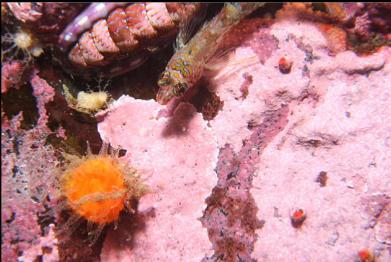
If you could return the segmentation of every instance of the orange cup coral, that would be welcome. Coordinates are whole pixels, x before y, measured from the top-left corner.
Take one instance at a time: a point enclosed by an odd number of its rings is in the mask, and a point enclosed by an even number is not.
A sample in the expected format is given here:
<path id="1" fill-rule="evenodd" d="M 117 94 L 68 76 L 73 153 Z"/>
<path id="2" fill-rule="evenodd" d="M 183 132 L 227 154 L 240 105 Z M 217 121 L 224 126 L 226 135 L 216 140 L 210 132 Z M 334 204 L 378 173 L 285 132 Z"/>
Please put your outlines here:
<path id="1" fill-rule="evenodd" d="M 97 227 L 97 231 L 92 233 L 95 240 L 104 226 L 112 222 L 116 223 L 121 212 L 126 209 L 133 211 L 130 204 L 132 200 L 136 200 L 145 194 L 148 190 L 146 186 L 142 184 L 136 170 L 128 166 L 121 161 L 118 156 L 118 150 L 113 150 L 111 154 L 108 154 L 108 144 L 103 144 L 101 151 L 98 155 L 93 155 L 89 148 L 87 156 L 81 158 L 67 155 L 64 156 L 70 160 L 70 164 L 62 175 L 60 182 L 60 188 L 61 194 L 65 201 L 64 207 L 70 208 L 74 213 L 65 226 L 66 231 L 68 226 L 83 218 L 90 224 L 95 224 Z"/>
<path id="2" fill-rule="evenodd" d="M 68 203 L 75 212 L 89 221 L 97 223 L 108 223 L 112 222 L 118 218 L 119 214 L 124 208 L 124 203 L 126 191 L 126 187 L 124 173 L 114 159 L 106 156 L 102 156 L 87 160 L 65 174 L 64 178 L 63 189 Z"/>

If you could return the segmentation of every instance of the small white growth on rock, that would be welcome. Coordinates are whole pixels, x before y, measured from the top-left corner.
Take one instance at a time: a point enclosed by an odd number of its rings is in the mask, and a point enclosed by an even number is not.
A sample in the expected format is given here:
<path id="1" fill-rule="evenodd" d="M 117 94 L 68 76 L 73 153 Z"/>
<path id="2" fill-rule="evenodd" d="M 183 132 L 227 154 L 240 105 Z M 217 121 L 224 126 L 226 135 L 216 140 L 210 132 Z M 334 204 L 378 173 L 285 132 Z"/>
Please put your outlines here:
<path id="1" fill-rule="evenodd" d="M 80 91 L 77 95 L 77 99 L 70 93 L 69 88 L 65 85 L 63 85 L 64 93 L 65 98 L 68 104 L 68 106 L 80 112 L 89 114 L 93 114 L 103 109 L 107 106 L 110 99 L 110 95 L 104 91 L 92 92 L 88 92 Z"/>
<path id="2" fill-rule="evenodd" d="M 20 48 L 25 49 L 29 48 L 32 45 L 33 41 L 31 35 L 23 31 L 21 31 L 15 34 L 15 39 L 14 41 L 16 45 Z"/>
<path id="3" fill-rule="evenodd" d="M 18 55 L 21 50 L 28 61 L 30 61 L 32 57 L 38 57 L 44 53 L 43 47 L 40 42 L 36 39 L 32 33 L 26 30 L 20 29 L 15 33 L 7 33 L 2 36 L 2 44 L 10 44 L 10 46 L 4 50 L 2 48 L 2 61 L 6 54 L 10 53 L 9 55 L 11 60 Z"/>
<path id="4" fill-rule="evenodd" d="M 98 92 L 91 92 L 89 93 L 82 91 L 78 93 L 77 98 L 77 103 L 78 107 L 86 109 L 93 111 L 97 111 L 105 106 L 109 96 L 108 95 L 107 93 L 102 91 Z"/>

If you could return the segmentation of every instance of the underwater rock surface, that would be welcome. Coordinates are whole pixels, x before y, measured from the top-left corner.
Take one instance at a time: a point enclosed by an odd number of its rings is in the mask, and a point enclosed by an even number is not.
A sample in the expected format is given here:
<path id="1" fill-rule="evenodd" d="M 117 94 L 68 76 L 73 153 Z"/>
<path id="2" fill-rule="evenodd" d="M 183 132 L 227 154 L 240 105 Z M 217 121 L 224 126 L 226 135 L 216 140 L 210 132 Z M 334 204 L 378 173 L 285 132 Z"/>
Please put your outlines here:
<path id="1" fill-rule="evenodd" d="M 314 28 L 301 22 L 291 22 L 289 27 L 276 24 L 271 29 L 279 40 L 281 49 L 288 53 L 295 62 L 291 75 L 284 76 L 289 86 L 282 84 L 273 78 L 275 86 L 285 88 L 291 111 L 288 125 L 265 150 L 261 158 L 251 191 L 259 209 L 258 217 L 266 221 L 264 227 L 258 232 L 259 238 L 255 245 L 253 256 L 261 261 L 354 261 L 356 254 L 352 251 L 367 247 L 374 250 L 379 261 L 388 261 L 391 257 L 389 248 L 391 233 L 390 220 L 385 224 L 381 216 L 389 216 L 391 173 L 390 133 L 391 127 L 391 51 L 388 47 L 371 56 L 359 57 L 350 51 L 342 52 L 333 57 L 328 56 L 321 41 L 322 37 L 316 37 Z M 312 55 L 319 58 L 310 63 L 306 62 L 301 51 L 283 40 L 290 34 L 302 37 L 303 42 L 312 46 Z M 307 214 L 307 219 L 299 230 L 292 227 L 289 215 L 297 208 L 302 208 Z M 322 188 L 316 181 L 318 174 L 323 171 L 327 173 L 327 184 Z M 306 65 L 309 77 L 305 78 L 294 74 Z M 375 201 L 383 201 L 383 206 L 376 211 L 368 208 Z M 301 36 L 300 32 L 313 32 Z M 319 42 L 312 41 L 317 38 Z"/>
<path id="2" fill-rule="evenodd" d="M 172 117 L 158 117 L 165 108 L 154 100 L 142 100 L 123 94 L 105 110 L 96 115 L 98 132 L 102 140 L 126 151 L 122 158 L 139 171 L 145 184 L 150 187 L 150 193 L 140 199 L 136 213 L 122 215 L 116 228 L 109 226 L 97 248 L 92 248 L 79 239 L 66 244 L 72 248 L 64 248 L 63 239 L 57 235 L 53 220 L 43 222 L 41 214 L 55 205 L 51 184 L 58 163 L 57 149 L 48 143 L 48 136 L 61 137 L 72 136 L 60 125 L 49 126 L 52 115 L 49 106 L 61 92 L 44 79 L 45 69 L 37 70 L 36 64 L 27 70 L 17 60 L 2 64 L 2 95 L 26 89 L 24 81 L 30 83 L 36 119 L 30 120 L 30 112 L 6 115 L 2 101 L 2 261 L 60 261 L 64 257 L 72 261 L 88 256 L 89 261 L 269 261 L 273 262 L 298 261 L 359 261 L 356 254 L 363 249 L 371 250 L 377 262 L 391 262 L 391 48 L 385 46 L 361 57 L 348 49 L 346 32 L 336 26 L 298 16 L 287 7 L 275 20 L 255 18 L 243 21 L 227 38 L 226 45 L 237 46 L 226 65 L 202 87 L 213 95 L 205 111 L 187 101 L 178 105 Z M 291 221 L 295 210 L 303 210 L 305 217 L 297 226 Z M 67 108 L 68 119 L 79 117 L 88 124 L 83 115 Z M 135 88 L 134 80 L 123 83 L 127 91 Z M 90 129 L 82 129 L 80 137 L 89 137 Z M 157 86 L 140 88 L 150 92 Z M 26 119 L 34 124 L 25 128 Z M 111 92 L 121 93 L 121 86 Z M 357 19 L 356 27 L 365 22 Z M 57 114 L 63 114 L 60 105 Z M 152 79 L 153 69 L 148 76 Z"/>
<path id="3" fill-rule="evenodd" d="M 58 261 L 57 241 L 53 232 L 53 226 L 46 228 L 41 228 L 39 213 L 52 206 L 46 199 L 48 192 L 53 193 L 52 183 L 54 179 L 53 171 L 58 163 L 52 146 L 46 144 L 47 136 L 54 133 L 46 126 L 48 117 L 45 105 L 54 99 L 54 90 L 45 80 L 39 77 L 37 71 L 33 71 L 29 77 L 35 98 L 38 112 L 37 126 L 26 131 L 21 129 L 25 116 L 24 112 L 20 112 L 9 121 L 2 117 L 2 135 L 1 139 L 2 167 L 2 261 L 16 261 L 19 255 L 23 261 L 33 261 L 35 257 L 40 256 L 49 261 Z M 46 247 L 51 252 L 43 252 Z"/>
<path id="4" fill-rule="evenodd" d="M 212 171 L 217 149 L 229 143 L 238 153 L 244 140 L 249 139 L 254 130 L 266 118 L 265 111 L 276 110 L 284 106 L 289 108 L 287 123 L 271 141 L 266 141 L 258 159 L 256 171 L 244 170 L 249 173 L 241 179 L 252 179 L 251 194 L 257 209 L 257 221 L 264 220 L 264 226 L 246 234 L 257 234 L 251 257 L 260 261 L 353 261 L 361 248 L 366 247 L 374 250 L 379 261 L 389 261 L 390 221 L 384 218 L 389 216 L 391 176 L 390 134 L 391 128 L 391 69 L 390 48 L 384 48 L 371 56 L 359 57 L 349 50 L 330 57 L 326 39 L 316 25 L 309 22 L 282 21 L 272 25 L 269 34 L 278 40 L 278 47 L 265 62 L 239 69 L 235 63 L 242 58 L 256 53 L 251 47 L 245 46 L 238 48 L 230 62 L 211 83 L 209 88 L 215 91 L 225 105 L 215 118 L 209 122 L 209 140 L 214 141 L 210 135 L 216 136 L 217 145 L 213 143 L 209 146 L 187 151 L 183 157 L 189 161 L 196 155 L 210 155 L 209 170 L 203 174 L 210 190 L 216 175 Z M 165 151 L 165 158 L 153 159 L 139 153 L 143 147 L 149 152 L 154 148 L 167 148 L 166 143 L 183 147 L 182 137 L 178 136 L 175 143 L 172 137 L 158 136 L 160 128 L 147 127 L 159 105 L 153 101 L 145 102 L 123 97 L 108 110 L 108 115 L 98 128 L 103 139 L 127 149 L 134 163 L 144 162 L 143 168 L 166 161 L 170 164 L 171 154 Z M 147 260 L 155 259 L 158 251 L 153 248 L 156 235 L 167 235 L 166 240 L 160 239 L 159 246 L 171 242 L 173 250 L 188 242 L 189 238 L 174 232 L 192 232 L 192 238 L 206 238 L 206 232 L 201 227 L 197 233 L 191 225 L 198 224 L 199 213 L 188 221 L 173 227 L 156 226 L 167 222 L 157 218 L 155 232 L 147 230 L 144 235 L 135 235 L 133 253 Z M 291 226 L 290 215 L 296 207 L 306 211 L 307 218 L 299 230 Z M 197 258 L 210 252 L 210 244 L 204 243 L 201 249 L 199 244 L 188 250 L 188 258 Z M 282 74 L 277 67 L 280 57 L 285 57 L 294 63 L 290 74 Z M 367 207 L 373 202 L 370 197 L 379 196 L 384 203 L 376 215 Z M 252 76 L 246 97 L 242 96 L 243 84 L 246 80 L 243 74 Z M 321 171 L 327 172 L 327 183 L 323 188 L 316 180 Z M 121 122 L 132 123 L 124 132 L 114 126 Z M 199 212 L 205 205 L 201 199 L 191 205 Z M 171 195 L 170 203 L 180 209 L 177 196 Z M 189 105 L 184 104 L 175 112 L 184 114 Z M 200 135 L 200 131 L 187 127 L 187 133 Z M 179 167 L 172 167 L 165 172 L 173 174 Z M 185 258 L 179 250 L 175 257 L 180 260 Z M 105 256 L 109 251 L 109 240 L 106 240 Z M 204 121 L 195 113 L 199 126 Z M 161 179 L 159 171 L 151 176 Z M 238 230 L 243 226 L 238 222 L 235 226 Z M 200 180 L 200 171 L 195 171 Z M 166 216 L 170 220 L 176 218 Z"/>
<path id="5" fill-rule="evenodd" d="M 117 239 L 113 235 L 126 231 L 110 232 L 104 244 L 101 258 L 105 261 L 155 261 L 159 260 L 168 261 L 200 261 L 203 256 L 212 252 L 206 231 L 199 220 L 205 207 L 204 201 L 216 183 L 216 177 L 213 172 L 217 159 L 217 147 L 214 136 L 203 119 L 201 114 L 196 112 L 194 107 L 189 104 L 183 104 L 177 108 L 176 112 L 172 118 L 155 120 L 157 113 L 163 106 L 152 100 L 147 101 L 139 100 L 126 96 L 121 96 L 110 108 L 104 121 L 98 124 L 98 129 L 104 141 L 108 142 L 113 146 L 127 150 L 125 157 L 129 159 L 132 166 L 149 174 L 144 177 L 146 183 L 150 188 L 151 192 L 140 200 L 138 211 L 144 218 L 143 227 L 131 237 L 131 247 L 124 245 L 124 249 L 129 249 L 125 256 L 119 254 L 125 250 L 111 249 L 112 242 Z"/>

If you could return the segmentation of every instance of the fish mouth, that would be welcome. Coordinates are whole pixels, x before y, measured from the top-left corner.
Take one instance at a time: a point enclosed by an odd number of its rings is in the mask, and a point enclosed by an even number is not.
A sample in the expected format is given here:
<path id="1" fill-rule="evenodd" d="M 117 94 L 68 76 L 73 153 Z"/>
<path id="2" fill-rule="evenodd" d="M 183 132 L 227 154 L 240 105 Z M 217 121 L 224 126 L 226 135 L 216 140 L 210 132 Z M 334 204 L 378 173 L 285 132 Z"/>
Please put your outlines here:
<path id="1" fill-rule="evenodd" d="M 161 86 L 156 96 L 156 99 L 158 103 L 162 105 L 166 105 L 174 96 L 170 90 L 170 86 Z"/>

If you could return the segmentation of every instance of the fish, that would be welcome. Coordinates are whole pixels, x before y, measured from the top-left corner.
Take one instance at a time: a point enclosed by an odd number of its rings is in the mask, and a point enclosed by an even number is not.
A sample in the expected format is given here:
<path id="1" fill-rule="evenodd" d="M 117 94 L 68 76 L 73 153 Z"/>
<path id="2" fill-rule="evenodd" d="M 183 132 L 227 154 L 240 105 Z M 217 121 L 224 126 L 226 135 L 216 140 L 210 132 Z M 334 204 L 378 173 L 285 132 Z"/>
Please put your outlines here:
<path id="1" fill-rule="evenodd" d="M 244 18 L 251 13 L 266 3 L 240 3 L 225 3 L 222 9 L 212 20 L 208 22 L 186 43 L 179 44 L 180 48 L 175 53 L 168 63 L 164 71 L 158 79 L 158 83 L 159 89 L 156 98 L 158 103 L 165 105 L 176 98 L 183 96 L 189 89 L 193 88 L 203 75 L 208 66 L 208 62 L 212 61 L 215 56 L 221 52 L 217 51 L 219 45 L 227 33 Z"/>

